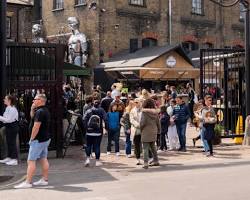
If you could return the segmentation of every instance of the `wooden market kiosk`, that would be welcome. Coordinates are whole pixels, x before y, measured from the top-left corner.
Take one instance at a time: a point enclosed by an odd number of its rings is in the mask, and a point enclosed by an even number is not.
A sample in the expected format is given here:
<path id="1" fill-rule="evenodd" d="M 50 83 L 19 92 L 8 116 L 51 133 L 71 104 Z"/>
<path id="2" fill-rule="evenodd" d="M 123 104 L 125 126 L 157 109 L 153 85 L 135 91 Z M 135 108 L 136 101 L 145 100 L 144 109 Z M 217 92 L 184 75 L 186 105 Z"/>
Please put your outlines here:
<path id="1" fill-rule="evenodd" d="M 194 68 L 192 62 L 187 55 L 183 49 L 180 45 L 176 46 L 159 46 L 144 48 L 137 51 L 133 53 L 125 52 L 115 56 L 108 62 L 102 63 L 97 67 L 103 69 L 106 73 L 117 81 L 124 82 L 130 89 L 136 86 L 145 87 L 143 88 L 158 90 L 162 90 L 166 84 L 174 85 L 177 86 L 181 84 L 185 84 L 188 82 L 193 82 L 196 89 L 198 90 L 199 86 L 199 80 L 200 72 L 199 68 Z M 98 82 L 100 84 L 106 84 Z"/>

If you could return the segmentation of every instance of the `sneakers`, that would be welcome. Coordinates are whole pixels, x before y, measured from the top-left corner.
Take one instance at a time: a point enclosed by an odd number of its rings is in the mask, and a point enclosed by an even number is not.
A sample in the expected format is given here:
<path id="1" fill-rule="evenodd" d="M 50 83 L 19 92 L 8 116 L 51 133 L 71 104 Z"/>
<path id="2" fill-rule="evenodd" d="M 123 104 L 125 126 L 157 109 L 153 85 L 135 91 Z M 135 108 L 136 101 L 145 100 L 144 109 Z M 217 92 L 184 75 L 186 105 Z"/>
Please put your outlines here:
<path id="1" fill-rule="evenodd" d="M 12 160 L 11 159 L 11 158 L 8 157 L 2 160 L 0 160 L 0 163 L 3 163 L 4 164 Z"/>
<path id="2" fill-rule="evenodd" d="M 147 164 L 143 164 L 145 165 L 141 168 L 145 169 L 148 169 L 149 168 Z"/>
<path id="3" fill-rule="evenodd" d="M 133 155 L 129 154 L 127 156 L 126 154 L 127 158 L 132 158 L 132 156 Z"/>
<path id="4" fill-rule="evenodd" d="M 151 166 L 159 166 L 160 165 L 159 162 L 154 162 L 149 165 Z"/>
<path id="5" fill-rule="evenodd" d="M 97 160 L 96 161 L 96 167 L 102 166 L 103 164 L 101 161 Z"/>
<path id="6" fill-rule="evenodd" d="M 120 155 L 120 153 L 118 152 L 116 152 L 116 156 L 119 157 Z"/>
<path id="7" fill-rule="evenodd" d="M 165 151 L 160 149 L 159 149 L 158 148 L 157 153 L 161 153 Z"/>
<path id="8" fill-rule="evenodd" d="M 90 159 L 88 158 L 87 158 L 84 165 L 86 166 L 84 167 L 89 167 L 90 163 Z"/>
<path id="9" fill-rule="evenodd" d="M 107 155 L 110 155 L 112 153 L 109 151 L 108 150 Z"/>
<path id="10" fill-rule="evenodd" d="M 18 161 L 16 159 L 12 159 L 7 162 L 5 164 L 10 166 L 14 166 L 18 165 Z"/>
<path id="11" fill-rule="evenodd" d="M 23 189 L 32 188 L 32 184 L 25 181 L 13 187 L 16 189 Z"/>
<path id="12" fill-rule="evenodd" d="M 45 181 L 43 178 L 38 181 L 33 183 L 34 186 L 47 186 L 48 185 L 48 181 Z"/>
<path id="13" fill-rule="evenodd" d="M 140 159 L 137 159 L 136 165 L 141 165 L 141 163 Z"/>

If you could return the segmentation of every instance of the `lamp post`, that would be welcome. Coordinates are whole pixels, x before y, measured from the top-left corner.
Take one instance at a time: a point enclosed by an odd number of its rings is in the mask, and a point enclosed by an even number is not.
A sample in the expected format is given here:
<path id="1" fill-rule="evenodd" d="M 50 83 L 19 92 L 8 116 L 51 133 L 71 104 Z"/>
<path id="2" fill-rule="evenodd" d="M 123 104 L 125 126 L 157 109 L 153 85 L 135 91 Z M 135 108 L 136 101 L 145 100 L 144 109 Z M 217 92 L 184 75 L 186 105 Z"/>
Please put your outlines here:
<path id="1" fill-rule="evenodd" d="M 0 3 L 0 102 L 2 102 L 2 100 L 4 97 L 6 93 L 6 54 L 6 9 L 7 5 L 6 0 L 1 0 Z M 3 104 L 0 104 L 0 112 L 4 111 L 3 110 Z"/>
<path id="2" fill-rule="evenodd" d="M 246 116 L 250 115 L 250 23 L 250 16 L 249 18 L 250 10 L 249 0 L 235 0 L 231 3 L 225 4 L 220 2 L 223 2 L 220 0 L 209 0 L 212 2 L 220 6 L 225 7 L 231 7 L 236 5 L 236 4 L 240 3 L 244 6 L 245 18 L 245 28 L 244 26 L 245 32 L 245 75 L 245 81 L 246 85 L 245 89 L 246 101 Z"/>

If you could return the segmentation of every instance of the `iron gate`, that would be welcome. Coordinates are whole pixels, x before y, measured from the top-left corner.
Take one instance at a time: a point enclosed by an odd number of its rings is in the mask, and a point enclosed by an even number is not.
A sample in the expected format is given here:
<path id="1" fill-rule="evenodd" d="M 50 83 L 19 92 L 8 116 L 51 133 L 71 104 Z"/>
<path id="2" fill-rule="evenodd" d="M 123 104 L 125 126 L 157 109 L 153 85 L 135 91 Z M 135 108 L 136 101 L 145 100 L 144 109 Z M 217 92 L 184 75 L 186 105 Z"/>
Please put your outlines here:
<path id="1" fill-rule="evenodd" d="M 201 49 L 200 54 L 200 94 L 202 98 L 207 94 L 213 95 L 213 104 L 218 113 L 222 113 L 222 122 L 225 128 L 225 137 L 235 133 L 238 117 L 242 115 L 245 120 L 245 110 L 246 106 L 245 97 L 245 90 L 246 86 L 245 81 L 245 66 L 244 61 L 245 57 L 245 53 L 244 49 Z"/>
<path id="2" fill-rule="evenodd" d="M 30 110 L 33 98 L 38 92 L 45 93 L 48 99 L 47 104 L 51 114 L 51 125 L 50 129 L 52 137 L 52 141 L 50 147 L 52 149 L 57 150 L 57 156 L 62 156 L 62 114 L 63 110 L 62 99 L 62 91 L 63 69 L 65 50 L 65 46 L 56 44 L 21 44 L 11 43 L 7 45 L 7 64 L 6 64 L 8 80 L 8 89 L 7 93 L 11 93 L 16 95 L 18 99 L 18 106 L 19 111 L 24 113 L 29 124 L 30 118 Z M 30 136 L 28 130 L 24 130 L 20 135 L 20 143 L 21 151 L 27 151 Z"/>

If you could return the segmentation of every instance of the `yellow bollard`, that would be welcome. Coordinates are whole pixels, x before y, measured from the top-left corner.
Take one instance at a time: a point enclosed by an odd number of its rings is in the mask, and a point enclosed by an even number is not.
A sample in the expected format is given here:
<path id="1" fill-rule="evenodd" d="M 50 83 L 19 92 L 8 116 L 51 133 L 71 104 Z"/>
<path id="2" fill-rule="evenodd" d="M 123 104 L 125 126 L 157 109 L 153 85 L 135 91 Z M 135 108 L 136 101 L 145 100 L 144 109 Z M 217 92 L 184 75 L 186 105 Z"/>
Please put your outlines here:
<path id="1" fill-rule="evenodd" d="M 243 117 L 244 116 L 240 115 L 239 114 L 237 122 L 236 131 L 235 130 L 236 135 L 239 135 L 244 133 L 243 126 Z M 237 144 L 242 144 L 243 140 L 244 139 L 240 137 L 236 137 L 235 139 L 234 137 L 234 143 Z"/>

